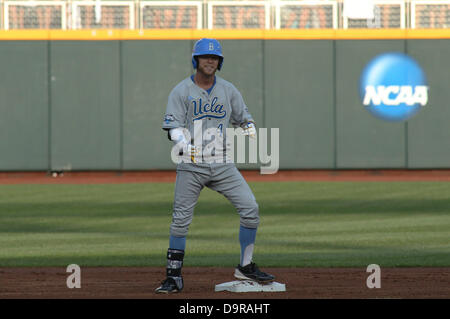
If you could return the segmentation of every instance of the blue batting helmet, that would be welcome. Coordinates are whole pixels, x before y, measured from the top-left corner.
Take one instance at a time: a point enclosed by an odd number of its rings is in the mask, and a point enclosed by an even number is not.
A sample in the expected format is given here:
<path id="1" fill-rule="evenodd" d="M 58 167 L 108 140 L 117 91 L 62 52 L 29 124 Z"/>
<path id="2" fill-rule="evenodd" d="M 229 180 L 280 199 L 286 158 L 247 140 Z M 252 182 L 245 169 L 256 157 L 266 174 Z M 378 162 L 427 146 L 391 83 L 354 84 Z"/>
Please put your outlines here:
<path id="1" fill-rule="evenodd" d="M 197 67 L 197 63 L 198 63 L 196 59 L 197 56 L 206 55 L 214 55 L 219 56 L 219 61 L 218 70 L 220 70 L 222 66 L 224 58 L 222 52 L 222 48 L 219 42 L 215 39 L 208 38 L 204 38 L 199 40 L 195 43 L 192 55 L 192 60 L 193 68 L 196 69 Z"/>

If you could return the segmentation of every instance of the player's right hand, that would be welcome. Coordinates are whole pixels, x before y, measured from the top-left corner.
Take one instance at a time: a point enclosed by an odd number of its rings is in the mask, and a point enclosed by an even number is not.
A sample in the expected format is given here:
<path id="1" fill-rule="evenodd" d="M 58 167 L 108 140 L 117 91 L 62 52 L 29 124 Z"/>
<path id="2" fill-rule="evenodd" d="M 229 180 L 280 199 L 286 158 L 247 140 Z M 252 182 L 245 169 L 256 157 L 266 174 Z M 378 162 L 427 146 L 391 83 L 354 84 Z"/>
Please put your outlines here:
<path id="1" fill-rule="evenodd" d="M 196 163 L 195 157 L 199 155 L 200 153 L 200 148 L 190 143 L 186 144 L 184 144 L 182 148 L 183 154 L 184 155 L 190 156 L 192 162 L 195 163 Z"/>
<path id="2" fill-rule="evenodd" d="M 198 156 L 200 153 L 200 149 L 199 147 L 194 145 L 190 143 L 183 145 L 183 154 L 185 154 L 191 156 Z"/>

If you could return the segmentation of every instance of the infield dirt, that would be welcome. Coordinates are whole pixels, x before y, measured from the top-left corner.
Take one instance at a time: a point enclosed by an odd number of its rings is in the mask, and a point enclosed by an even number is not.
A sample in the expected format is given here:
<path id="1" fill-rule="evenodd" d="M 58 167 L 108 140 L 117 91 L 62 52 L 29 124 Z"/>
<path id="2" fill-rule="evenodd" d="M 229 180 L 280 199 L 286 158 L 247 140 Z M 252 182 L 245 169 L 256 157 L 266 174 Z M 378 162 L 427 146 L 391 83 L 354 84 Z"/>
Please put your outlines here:
<path id="1" fill-rule="evenodd" d="M 450 268 L 381 268 L 381 288 L 367 288 L 366 281 L 369 275 L 364 268 L 263 268 L 276 276 L 276 281 L 286 284 L 286 292 L 264 293 L 266 292 L 249 293 L 214 292 L 214 288 L 216 284 L 235 280 L 232 268 L 197 268 L 185 267 L 183 271 L 185 288 L 181 293 L 168 295 L 155 294 L 154 290 L 165 276 L 165 268 L 141 267 L 81 267 L 81 288 L 68 288 L 66 282 L 71 273 L 67 273 L 65 267 L 33 268 L 0 268 L 0 299 L 141 299 L 170 298 L 193 299 L 226 299 L 230 298 L 273 299 L 341 299 L 390 298 L 415 299 L 419 298 L 450 299 Z"/>

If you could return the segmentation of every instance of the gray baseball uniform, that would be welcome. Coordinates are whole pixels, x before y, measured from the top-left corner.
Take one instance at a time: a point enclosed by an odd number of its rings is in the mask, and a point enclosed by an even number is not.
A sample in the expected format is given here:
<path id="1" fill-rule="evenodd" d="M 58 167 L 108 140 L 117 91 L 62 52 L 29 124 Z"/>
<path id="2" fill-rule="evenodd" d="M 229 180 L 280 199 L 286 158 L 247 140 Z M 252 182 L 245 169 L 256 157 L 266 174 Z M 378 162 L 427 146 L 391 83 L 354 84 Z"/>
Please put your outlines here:
<path id="1" fill-rule="evenodd" d="M 248 228 L 256 228 L 259 223 L 258 205 L 250 188 L 233 163 L 223 163 L 211 162 L 212 157 L 205 152 L 200 163 L 184 162 L 177 164 L 177 173 L 172 223 L 170 229 L 171 235 L 181 237 L 187 235 L 189 225 L 192 221 L 194 208 L 203 187 L 208 187 L 222 194 L 232 203 L 239 213 L 241 225 Z M 239 91 L 228 81 L 216 76 L 215 84 L 209 93 L 195 84 L 191 77 L 184 79 L 170 93 L 162 128 L 168 130 L 175 128 L 186 128 L 192 137 L 197 136 L 199 132 L 194 130 L 201 123 L 202 134 L 208 130 L 223 132 L 231 124 L 234 128 L 253 120 Z M 203 139 L 201 148 L 205 149 L 211 140 Z M 227 152 L 226 147 L 227 143 L 222 143 L 223 153 Z"/>

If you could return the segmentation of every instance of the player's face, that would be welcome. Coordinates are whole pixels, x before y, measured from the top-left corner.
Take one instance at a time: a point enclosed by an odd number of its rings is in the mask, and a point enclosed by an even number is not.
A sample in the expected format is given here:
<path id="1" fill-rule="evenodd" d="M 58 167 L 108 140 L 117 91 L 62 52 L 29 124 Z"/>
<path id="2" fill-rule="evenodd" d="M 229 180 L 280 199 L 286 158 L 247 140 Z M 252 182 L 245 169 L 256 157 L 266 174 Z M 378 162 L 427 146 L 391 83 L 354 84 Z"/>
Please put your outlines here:
<path id="1" fill-rule="evenodd" d="M 204 55 L 198 57 L 198 62 L 197 71 L 205 75 L 209 76 L 214 75 L 217 70 L 219 63 L 219 57 L 215 55 Z"/>

